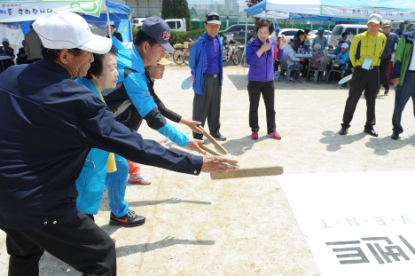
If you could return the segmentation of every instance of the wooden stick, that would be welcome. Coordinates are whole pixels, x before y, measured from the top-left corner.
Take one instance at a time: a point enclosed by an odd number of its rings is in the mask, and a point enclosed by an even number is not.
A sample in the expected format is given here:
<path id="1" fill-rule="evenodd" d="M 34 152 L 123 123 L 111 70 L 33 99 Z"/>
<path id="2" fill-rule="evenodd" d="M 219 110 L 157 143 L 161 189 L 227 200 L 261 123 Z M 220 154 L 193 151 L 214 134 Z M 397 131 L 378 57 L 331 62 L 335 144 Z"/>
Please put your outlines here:
<path id="1" fill-rule="evenodd" d="M 213 150 L 202 144 L 198 146 L 200 146 L 200 147 L 209 153 L 213 155 L 219 156 L 223 156 L 223 155 Z"/>
<path id="2" fill-rule="evenodd" d="M 228 152 L 225 148 L 216 141 L 210 134 L 206 132 L 202 126 L 199 126 L 199 127 L 203 132 L 204 135 L 209 139 L 212 144 L 224 154 L 227 154 Z"/>
<path id="3" fill-rule="evenodd" d="M 175 145 L 171 145 L 171 147 L 170 148 L 175 151 L 178 152 L 188 153 L 190 155 L 195 156 L 201 156 L 201 154 L 199 155 L 199 153 L 194 152 L 180 147 Z"/>
<path id="4" fill-rule="evenodd" d="M 267 167 L 258 167 L 240 168 L 234 171 L 229 171 L 229 172 L 225 174 L 217 173 L 211 173 L 210 175 L 212 180 L 225 179 L 236 178 L 253 177 L 266 176 L 279 175 L 283 174 L 283 167 L 281 166 L 269 166 Z"/>

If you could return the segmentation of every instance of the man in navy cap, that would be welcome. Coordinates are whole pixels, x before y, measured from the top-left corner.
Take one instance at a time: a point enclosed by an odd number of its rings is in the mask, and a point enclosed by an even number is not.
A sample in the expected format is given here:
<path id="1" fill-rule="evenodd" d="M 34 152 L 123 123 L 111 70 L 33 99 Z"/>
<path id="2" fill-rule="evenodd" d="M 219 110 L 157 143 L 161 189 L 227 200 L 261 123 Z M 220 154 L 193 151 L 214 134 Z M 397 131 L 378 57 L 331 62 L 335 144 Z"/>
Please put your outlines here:
<path id="1" fill-rule="evenodd" d="M 227 138 L 220 133 L 220 115 L 221 97 L 223 74 L 223 60 L 222 53 L 223 44 L 222 40 L 218 34 L 221 22 L 218 14 L 214 12 L 210 12 L 206 17 L 205 25 L 206 32 L 199 37 L 194 44 L 190 53 L 189 64 L 192 76 L 194 76 L 193 89 L 195 93 L 193 103 L 193 120 L 199 121 L 203 127 L 207 118 L 210 133 L 217 141 L 225 141 Z M 197 139 L 202 139 L 204 135 L 194 132 L 193 137 Z"/>
<path id="2" fill-rule="evenodd" d="M 167 121 L 158 108 L 147 87 L 147 79 L 145 76 L 145 67 L 150 66 L 156 66 L 165 54 L 165 51 L 173 52 L 174 48 L 169 44 L 170 30 L 168 25 L 163 19 L 156 17 L 149 17 L 144 22 L 140 30 L 135 37 L 134 44 L 128 49 L 114 36 L 112 40 L 113 44 L 118 50 L 116 55 L 117 61 L 117 69 L 119 72 L 117 91 L 124 90 L 132 104 L 117 116 L 116 120 L 137 131 L 143 120 L 146 120 L 148 126 L 157 131 L 164 136 L 180 146 L 184 146 L 201 153 L 205 153 L 199 146 L 201 141 L 189 138 Z M 129 227 L 138 226 L 144 223 L 145 218 L 136 214 L 129 209 L 128 203 L 124 199 L 127 183 L 128 164 L 126 159 L 119 155 L 115 155 L 115 159 L 117 168 L 124 168 L 107 175 L 107 181 L 106 186 L 112 199 L 110 203 L 111 213 L 110 224 Z M 118 94 L 115 90 L 113 93 Z"/>
<path id="3" fill-rule="evenodd" d="M 323 51 L 328 45 L 327 37 L 324 36 L 324 27 L 320 26 L 318 29 L 318 33 L 316 37 L 313 40 L 311 47 L 314 48 L 315 43 L 316 44 L 320 44 Z"/>

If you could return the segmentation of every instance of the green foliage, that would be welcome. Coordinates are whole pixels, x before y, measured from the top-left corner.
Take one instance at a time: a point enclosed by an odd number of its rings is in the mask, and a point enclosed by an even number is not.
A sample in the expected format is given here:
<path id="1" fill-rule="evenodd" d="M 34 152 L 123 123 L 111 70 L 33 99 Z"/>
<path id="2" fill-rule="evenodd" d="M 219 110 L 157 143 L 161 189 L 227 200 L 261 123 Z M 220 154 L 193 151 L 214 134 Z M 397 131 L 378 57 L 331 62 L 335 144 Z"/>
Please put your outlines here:
<path id="1" fill-rule="evenodd" d="M 186 20 L 186 27 L 188 31 L 192 29 L 190 14 L 190 12 L 187 0 L 163 0 L 162 3 L 162 10 L 161 14 L 163 19 L 181 18 L 185 18 Z"/>
<path id="2" fill-rule="evenodd" d="M 173 45 L 177 43 L 182 43 L 182 44 L 189 39 L 193 40 L 194 41 L 206 31 L 203 29 L 197 29 L 199 30 L 194 30 L 189 32 L 185 32 L 171 31 L 169 42 L 172 46 Z M 138 29 L 134 29 L 133 32 L 133 42 L 134 40 L 136 35 L 139 30 Z"/>
<path id="3" fill-rule="evenodd" d="M 191 23 L 189 6 L 187 0 L 179 0 L 173 2 L 178 4 L 175 4 L 175 8 L 177 17 L 175 18 L 185 18 L 186 20 L 186 27 L 189 32 L 192 28 Z"/>
<path id="4" fill-rule="evenodd" d="M 161 17 L 164 19 L 174 18 L 174 13 L 173 4 L 172 0 L 163 0 L 162 2 L 162 6 Z"/>
<path id="5" fill-rule="evenodd" d="M 173 45 L 177 43 L 183 43 L 189 39 L 191 39 L 194 41 L 206 31 L 203 29 L 198 29 L 200 30 L 195 30 L 187 32 L 183 32 L 171 31 L 171 33 L 169 41 L 171 45 Z"/>

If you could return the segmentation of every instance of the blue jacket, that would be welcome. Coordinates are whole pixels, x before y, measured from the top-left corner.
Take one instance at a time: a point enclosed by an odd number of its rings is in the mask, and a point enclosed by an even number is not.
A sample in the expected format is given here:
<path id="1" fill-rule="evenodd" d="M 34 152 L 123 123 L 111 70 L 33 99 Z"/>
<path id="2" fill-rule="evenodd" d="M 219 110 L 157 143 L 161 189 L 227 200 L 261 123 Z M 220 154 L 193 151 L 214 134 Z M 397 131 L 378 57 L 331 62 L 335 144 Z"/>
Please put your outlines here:
<path id="1" fill-rule="evenodd" d="M 14 229 L 31 229 L 71 222 L 79 216 L 76 201 L 77 193 L 75 181 L 79 176 L 85 162 L 86 157 L 92 147 L 115 153 L 135 162 L 189 174 L 199 174 L 202 164 L 202 158 L 176 153 L 165 148 L 155 141 L 143 139 L 141 135 L 115 120 L 111 111 L 86 87 L 71 80 L 67 71 L 56 63 L 44 59 L 29 65 L 17 65 L 9 68 L 0 75 L 0 227 Z"/>
<path id="2" fill-rule="evenodd" d="M 259 58 L 256 52 L 262 47 L 263 43 L 256 36 L 256 38 L 248 42 L 246 50 L 246 62 L 250 65 L 248 75 L 248 81 L 255 81 L 266 82 L 274 80 L 274 48 L 277 44 L 274 40 L 270 39 L 268 40 L 272 45 L 270 49 L 262 54 Z M 283 50 L 279 50 L 278 55 L 278 59 L 281 60 L 283 56 Z"/>
<path id="3" fill-rule="evenodd" d="M 333 59 L 336 61 L 341 65 L 340 68 L 341 70 L 345 69 L 345 65 L 349 62 L 350 58 L 349 53 L 349 49 L 346 49 L 348 50 L 344 53 L 343 54 L 340 50 L 340 53 L 336 56 L 339 56 L 339 59 Z"/>
<path id="4" fill-rule="evenodd" d="M 76 201 L 77 206 L 80 211 L 87 214 L 97 214 L 99 209 L 105 184 L 107 171 L 107 164 L 109 152 L 96 148 L 92 148 L 87 156 L 80 175 L 76 181 L 76 186 L 78 193 Z M 75 81 L 85 86 L 89 89 L 100 99 L 99 94 L 92 82 L 85 78 L 79 78 Z"/>
<path id="5" fill-rule="evenodd" d="M 190 52 L 189 61 L 189 66 L 191 70 L 191 75 L 194 76 L 193 89 L 196 94 L 203 94 L 204 73 L 206 57 L 206 48 L 208 37 L 206 32 L 199 37 L 193 45 Z M 223 78 L 223 54 L 222 50 L 221 50 L 219 59 L 220 65 L 219 63 L 220 71 L 220 83 L 222 86 Z M 220 36 L 218 34 L 216 37 L 219 43 L 219 48 L 223 49 L 223 42 Z"/>
<path id="6" fill-rule="evenodd" d="M 134 105 L 141 117 L 145 119 L 149 127 L 150 127 L 180 146 L 187 146 L 189 139 L 186 135 L 179 131 L 165 119 L 158 109 L 156 104 L 147 87 L 147 80 L 145 73 L 144 63 L 136 47 L 133 44 L 131 49 L 127 49 L 116 37 L 113 37 L 112 42 L 118 51 L 116 55 L 117 63 L 117 69 L 119 73 L 118 81 L 123 82 L 127 93 L 131 101 Z M 124 80 L 124 68 L 132 69 L 136 71 L 131 73 Z"/>

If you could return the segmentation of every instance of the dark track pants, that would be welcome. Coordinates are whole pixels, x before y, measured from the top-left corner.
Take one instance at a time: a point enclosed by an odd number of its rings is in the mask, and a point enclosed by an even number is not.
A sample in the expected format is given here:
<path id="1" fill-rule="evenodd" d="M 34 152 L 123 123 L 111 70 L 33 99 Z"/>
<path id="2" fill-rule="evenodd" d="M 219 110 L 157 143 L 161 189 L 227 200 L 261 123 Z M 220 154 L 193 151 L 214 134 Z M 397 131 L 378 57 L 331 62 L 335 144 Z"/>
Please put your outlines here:
<path id="1" fill-rule="evenodd" d="M 350 127 L 350 121 L 351 123 L 358 102 L 363 91 L 365 91 L 364 94 L 366 101 L 367 110 L 366 115 L 366 119 L 365 128 L 372 128 L 372 126 L 376 124 L 375 113 L 375 105 L 377 94 L 379 87 L 379 67 L 374 67 L 373 69 L 369 70 L 362 69 L 361 67 L 356 67 L 353 74 L 353 77 L 350 84 L 349 95 L 346 104 L 343 116 L 343 120 L 342 127 Z"/>
<path id="2" fill-rule="evenodd" d="M 39 275 L 39 261 L 45 250 L 54 256 L 86 275 L 116 275 L 116 258 L 115 245 L 109 236 L 88 217 L 84 214 L 80 213 L 78 218 L 71 223 L 59 224 L 38 229 L 20 230 L 1 228 L 7 234 L 6 241 L 7 252 L 10 256 L 9 263 L 9 276 L 35 276 Z"/>
<path id="3" fill-rule="evenodd" d="M 402 113 L 410 97 L 412 97 L 413 104 L 414 108 L 414 117 L 415 115 L 415 71 L 407 71 L 404 82 L 403 86 L 398 85 L 395 89 L 395 100 L 393 116 L 392 120 L 393 128 L 393 133 L 399 134 L 403 132 L 403 128 L 401 124 Z"/>
<path id="4" fill-rule="evenodd" d="M 390 88 L 387 74 L 387 70 L 389 66 L 390 62 L 390 58 L 388 59 L 382 59 L 380 65 L 379 70 L 380 68 L 380 85 L 381 85 L 386 89 L 384 90 L 389 90 L 389 88 Z"/>
<path id="5" fill-rule="evenodd" d="M 219 132 L 220 126 L 220 116 L 221 98 L 221 94 L 222 88 L 220 84 L 220 77 L 219 73 L 216 77 L 204 74 L 203 95 L 197 94 L 194 95 L 193 106 L 193 120 L 200 121 L 203 127 L 207 118 L 210 135 L 217 136 L 221 133 Z M 200 140 L 203 136 L 197 133 L 193 133 L 193 137 Z"/>
<path id="6" fill-rule="evenodd" d="M 259 128 L 258 119 L 258 110 L 261 94 L 262 94 L 266 110 L 267 126 L 267 133 L 270 133 L 276 131 L 275 115 L 276 115 L 274 104 L 275 95 L 274 80 L 266 82 L 249 81 L 247 87 L 249 95 L 250 104 L 249 115 L 249 125 L 252 131 L 258 132 Z"/>

